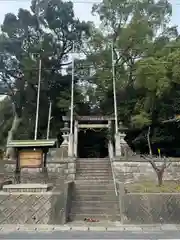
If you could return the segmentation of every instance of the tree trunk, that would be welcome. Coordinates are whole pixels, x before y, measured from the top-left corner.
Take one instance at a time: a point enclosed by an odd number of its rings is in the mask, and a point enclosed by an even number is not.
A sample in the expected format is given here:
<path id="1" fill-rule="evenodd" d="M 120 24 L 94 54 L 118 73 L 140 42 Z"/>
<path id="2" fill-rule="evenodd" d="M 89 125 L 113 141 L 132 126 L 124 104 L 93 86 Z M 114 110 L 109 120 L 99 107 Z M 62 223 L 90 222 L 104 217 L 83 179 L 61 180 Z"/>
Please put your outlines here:
<path id="1" fill-rule="evenodd" d="M 156 174 L 157 172 L 158 182 L 158 186 L 162 186 L 163 182 L 163 175 L 164 171 L 157 171 Z"/>
<path id="2" fill-rule="evenodd" d="M 14 118 L 12 124 L 12 126 L 9 132 L 8 131 L 7 144 L 11 141 L 13 140 L 14 136 L 14 135 L 16 132 L 21 122 L 21 118 L 16 114 L 15 113 Z M 11 158 L 15 157 L 14 156 L 14 152 L 12 148 L 7 148 L 6 151 L 6 157 Z"/>
<path id="3" fill-rule="evenodd" d="M 149 149 L 149 155 L 152 156 L 152 150 L 151 146 L 150 137 L 151 128 L 149 125 L 147 136 L 148 145 Z"/>

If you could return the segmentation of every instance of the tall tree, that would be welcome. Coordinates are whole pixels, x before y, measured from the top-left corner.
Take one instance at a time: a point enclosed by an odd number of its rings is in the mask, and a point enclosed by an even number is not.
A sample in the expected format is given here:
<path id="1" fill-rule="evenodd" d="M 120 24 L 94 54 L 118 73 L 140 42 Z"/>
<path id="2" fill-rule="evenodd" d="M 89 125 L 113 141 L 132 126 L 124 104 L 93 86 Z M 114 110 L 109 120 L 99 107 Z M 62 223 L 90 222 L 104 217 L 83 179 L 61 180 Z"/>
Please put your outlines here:
<path id="1" fill-rule="evenodd" d="M 88 33 L 88 25 L 75 18 L 73 10 L 73 5 L 71 2 L 55 1 L 39 1 L 39 5 L 37 5 L 38 2 L 33 0 L 31 7 L 32 12 L 23 9 L 19 9 L 18 15 L 10 14 L 6 14 L 2 27 L 2 32 L 0 38 L 0 65 L 1 85 L 2 91 L 10 97 L 12 103 L 14 116 L 11 128 L 8 135 L 8 142 L 14 137 L 21 123 L 28 122 L 31 127 L 30 131 L 27 135 L 32 135 L 35 113 L 38 79 L 39 57 L 42 61 L 41 101 L 39 105 L 46 104 L 45 111 L 41 111 L 40 120 L 41 126 L 44 125 L 44 121 L 41 121 L 47 115 L 48 99 L 52 101 L 54 106 L 59 106 L 61 112 L 67 112 L 69 104 L 71 77 L 65 76 L 66 71 L 65 66 L 69 64 L 67 55 L 71 52 L 73 40 L 77 49 L 81 44 L 81 39 L 83 35 Z M 39 8 L 39 14 L 37 12 Z"/>

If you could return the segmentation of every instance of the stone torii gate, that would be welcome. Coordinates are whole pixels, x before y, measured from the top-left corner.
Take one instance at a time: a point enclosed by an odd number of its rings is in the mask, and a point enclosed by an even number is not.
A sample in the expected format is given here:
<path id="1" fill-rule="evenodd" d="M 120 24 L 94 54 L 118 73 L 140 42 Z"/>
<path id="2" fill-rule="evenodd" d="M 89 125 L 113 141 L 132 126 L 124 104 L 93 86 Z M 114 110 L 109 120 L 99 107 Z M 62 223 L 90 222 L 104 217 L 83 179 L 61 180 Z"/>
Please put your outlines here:
<path id="1" fill-rule="evenodd" d="M 68 141 L 68 157 L 77 157 L 78 135 L 78 133 L 80 129 L 100 129 L 107 128 L 110 130 L 111 130 L 115 119 L 113 117 L 105 116 L 76 116 L 72 119 L 74 119 L 73 124 L 73 137 L 72 141 Z M 121 137 L 125 138 L 124 137 L 124 134 L 119 133 L 118 136 L 116 133 L 115 138 L 115 142 L 114 157 L 119 157 L 122 155 L 121 142 L 122 142 Z M 67 124 L 70 120 L 71 119 L 67 116 L 63 116 L 63 121 Z"/>

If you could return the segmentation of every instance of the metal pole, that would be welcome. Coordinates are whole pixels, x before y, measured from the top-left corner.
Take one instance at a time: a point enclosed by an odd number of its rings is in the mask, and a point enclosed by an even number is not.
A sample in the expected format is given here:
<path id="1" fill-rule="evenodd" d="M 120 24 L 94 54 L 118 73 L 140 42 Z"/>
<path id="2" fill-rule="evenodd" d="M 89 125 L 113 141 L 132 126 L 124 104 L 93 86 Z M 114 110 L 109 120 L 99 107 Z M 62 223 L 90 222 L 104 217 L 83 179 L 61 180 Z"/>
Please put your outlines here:
<path id="1" fill-rule="evenodd" d="M 113 90 L 114 103 L 114 107 L 115 123 L 115 132 L 117 135 L 118 131 L 118 123 L 117 110 L 117 106 L 116 91 L 116 86 L 115 73 L 114 58 L 114 46 L 112 41 L 112 50 L 111 48 L 112 52 L 112 70 Z"/>
<path id="2" fill-rule="evenodd" d="M 74 105 L 74 42 L 73 42 L 72 57 L 72 75 L 71 90 L 71 106 L 70 111 L 71 109 L 70 125 L 70 133 L 72 136 L 73 132 L 73 121 Z"/>
<path id="3" fill-rule="evenodd" d="M 39 54 L 39 66 L 38 81 L 37 99 L 36 114 L 35 129 L 34 141 L 35 140 L 37 140 L 37 132 L 38 128 L 39 112 L 39 107 L 40 93 L 41 77 L 41 72 L 42 64 L 41 57 Z M 37 7 L 36 11 L 38 23 L 38 24 L 40 28 L 39 15 L 39 0 L 37 2 Z M 39 36 L 39 40 L 41 43 L 41 36 Z"/>
<path id="4" fill-rule="evenodd" d="M 50 127 L 51 115 L 52 107 L 52 103 L 50 100 L 49 109 L 48 121 L 47 132 L 47 141 L 49 138 Z"/>
<path id="5" fill-rule="evenodd" d="M 40 58 L 39 61 L 39 71 L 38 84 L 37 99 L 36 115 L 35 130 L 34 140 L 37 140 L 37 132 L 38 128 L 39 112 L 39 107 L 40 95 L 41 79 L 41 72 L 42 62 Z"/>

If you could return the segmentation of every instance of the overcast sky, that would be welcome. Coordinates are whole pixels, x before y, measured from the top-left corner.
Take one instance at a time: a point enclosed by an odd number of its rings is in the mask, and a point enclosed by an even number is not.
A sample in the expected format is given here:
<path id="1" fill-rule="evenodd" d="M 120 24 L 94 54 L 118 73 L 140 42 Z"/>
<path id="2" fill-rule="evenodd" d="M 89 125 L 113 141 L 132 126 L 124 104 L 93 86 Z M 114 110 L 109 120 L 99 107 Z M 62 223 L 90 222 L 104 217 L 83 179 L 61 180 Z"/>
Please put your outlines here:
<path id="1" fill-rule="evenodd" d="M 24 8 L 29 9 L 29 8 L 31 1 L 32 0 L 0 0 L 0 23 L 2 23 L 4 18 L 4 15 L 9 12 L 17 13 L 19 8 Z M 92 16 L 91 13 L 92 4 L 93 2 L 95 3 L 101 1 L 99 0 L 72 0 L 72 2 L 76 2 L 74 4 L 74 8 L 76 16 L 82 20 L 97 20 L 97 18 Z M 87 3 L 84 3 L 85 2 Z"/>
<path id="2" fill-rule="evenodd" d="M 0 0 L 0 23 L 2 23 L 4 18 L 4 15 L 9 12 L 17 13 L 19 8 L 24 8 L 28 9 L 30 5 L 31 0 Z M 98 2 L 101 0 L 72 0 L 74 3 L 74 7 L 76 16 L 82 20 L 92 20 L 97 21 L 97 18 L 92 16 L 91 14 L 92 2 Z M 180 10 L 180 0 L 170 0 L 170 3 L 171 1 L 173 7 L 173 11 L 172 24 L 178 25 L 178 26 L 180 30 L 180 16 L 179 18 Z"/>

